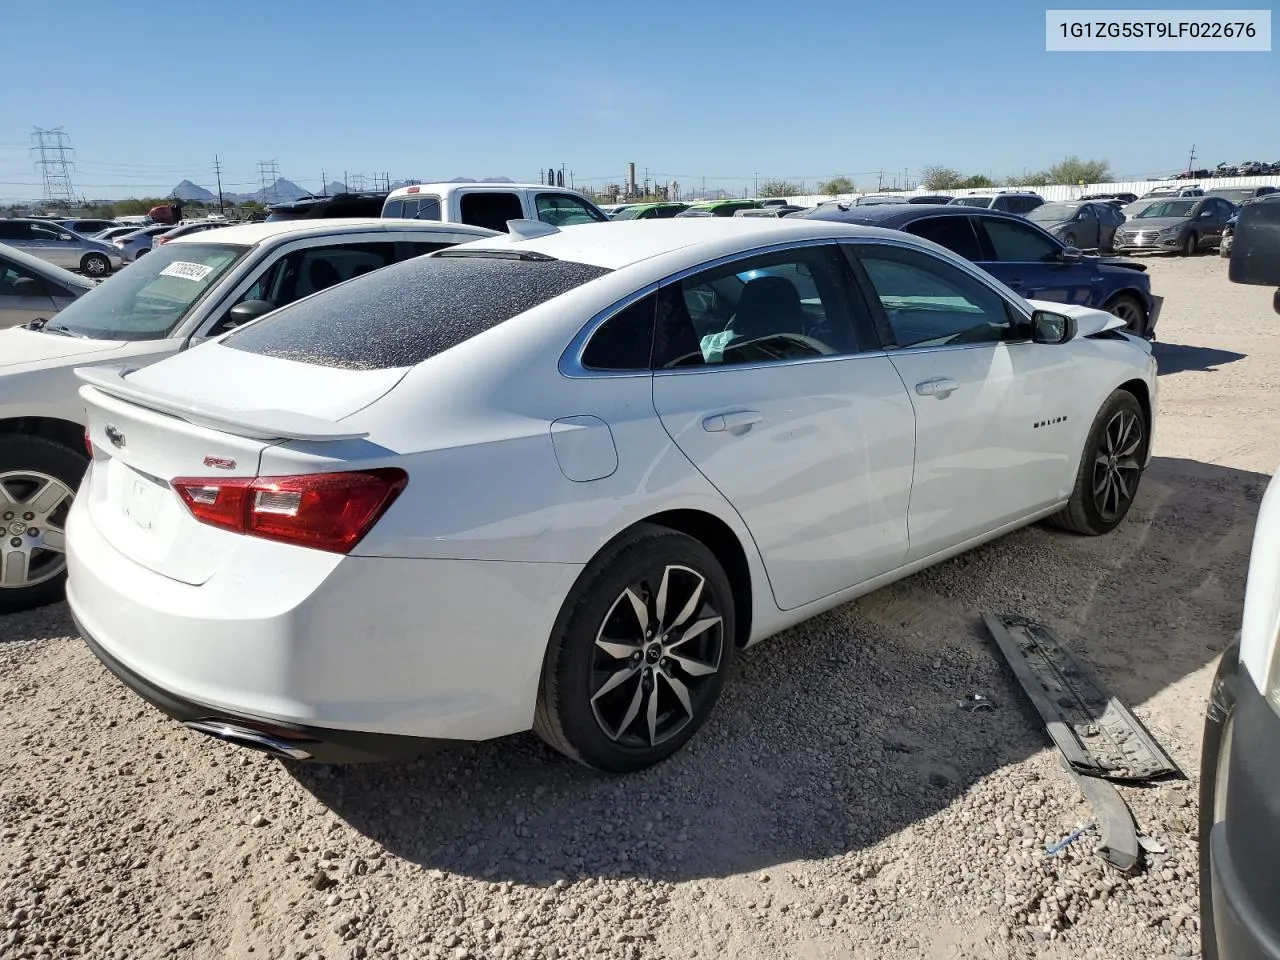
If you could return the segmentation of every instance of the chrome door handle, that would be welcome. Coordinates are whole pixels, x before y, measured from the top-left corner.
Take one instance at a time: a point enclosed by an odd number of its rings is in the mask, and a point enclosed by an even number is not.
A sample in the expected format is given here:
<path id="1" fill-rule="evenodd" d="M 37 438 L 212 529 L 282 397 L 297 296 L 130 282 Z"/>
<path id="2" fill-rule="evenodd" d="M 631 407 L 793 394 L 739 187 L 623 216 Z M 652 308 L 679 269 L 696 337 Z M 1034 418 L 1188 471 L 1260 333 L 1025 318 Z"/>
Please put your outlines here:
<path id="1" fill-rule="evenodd" d="M 702 421 L 702 426 L 705 432 L 724 432 L 747 427 L 760 422 L 764 419 L 763 414 L 756 411 L 744 410 L 709 416 Z"/>
<path id="2" fill-rule="evenodd" d="M 958 383 L 951 378 L 938 378 L 918 383 L 915 388 L 918 395 L 925 396 L 934 396 L 940 399 L 945 398 L 958 388 Z"/>

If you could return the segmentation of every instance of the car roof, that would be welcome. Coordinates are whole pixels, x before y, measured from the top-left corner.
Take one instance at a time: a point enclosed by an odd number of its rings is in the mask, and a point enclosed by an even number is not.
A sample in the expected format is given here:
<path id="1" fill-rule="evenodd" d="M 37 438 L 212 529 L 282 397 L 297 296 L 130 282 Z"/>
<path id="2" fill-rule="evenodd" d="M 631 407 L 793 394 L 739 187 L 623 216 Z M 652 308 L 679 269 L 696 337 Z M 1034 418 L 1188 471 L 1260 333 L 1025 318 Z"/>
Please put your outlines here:
<path id="1" fill-rule="evenodd" d="M 216 241 L 250 246 L 283 236 L 294 238 L 349 233 L 408 230 L 412 232 L 433 233 L 471 234 L 478 238 L 490 236 L 495 232 L 466 224 L 391 218 L 322 218 L 302 220 L 289 220 L 224 226 L 216 229 Z M 173 243 L 193 242 L 198 243 L 215 242 L 205 231 L 195 231 L 173 239 Z"/>
<path id="2" fill-rule="evenodd" d="M 547 192 L 559 192 L 582 196 L 580 192 L 570 188 L 553 185 L 502 181 L 479 181 L 465 180 L 442 182 L 411 184 L 394 189 L 387 197 L 397 197 L 408 194 L 411 189 L 416 193 L 438 193 L 461 189 L 509 190 L 514 189 L 535 189 Z"/>
<path id="3" fill-rule="evenodd" d="M 469 243 L 458 249 L 530 252 L 616 270 L 662 255 L 686 251 L 684 258 L 692 266 L 757 247 L 780 243 L 830 238 L 880 235 L 878 231 L 817 219 L 755 217 L 751 218 L 677 218 L 641 221 L 612 221 L 608 223 L 572 225 L 544 235 L 528 238 L 505 234 Z"/>
<path id="4" fill-rule="evenodd" d="M 6 258 L 32 271 L 57 282 L 87 290 L 93 289 L 97 283 L 14 247 L 0 243 L 0 253 Z"/>
<path id="5" fill-rule="evenodd" d="M 902 224 L 926 217 L 939 215 L 954 216 L 975 216 L 991 219 L 1026 222 L 1026 218 L 1016 214 L 979 207 L 966 207 L 959 209 L 961 205 L 951 204 L 885 204 L 856 207 L 852 206 L 845 210 L 833 207 L 818 208 L 801 219 L 810 221 L 825 220 L 852 224 L 879 225 L 894 228 Z"/>

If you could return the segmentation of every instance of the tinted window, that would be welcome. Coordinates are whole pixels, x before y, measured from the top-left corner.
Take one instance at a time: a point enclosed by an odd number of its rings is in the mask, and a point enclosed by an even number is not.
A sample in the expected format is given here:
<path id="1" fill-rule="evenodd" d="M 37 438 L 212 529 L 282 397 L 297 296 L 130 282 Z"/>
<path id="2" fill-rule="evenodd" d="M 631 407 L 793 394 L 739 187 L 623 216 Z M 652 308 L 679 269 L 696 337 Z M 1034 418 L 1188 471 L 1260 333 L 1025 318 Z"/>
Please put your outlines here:
<path id="1" fill-rule="evenodd" d="M 982 197 L 970 197 L 958 198 L 950 202 L 959 205 L 971 206 L 985 208 L 990 207 L 992 201 L 992 197 Z"/>
<path id="2" fill-rule="evenodd" d="M 465 193 L 461 199 L 460 208 L 462 222 L 503 232 L 507 232 L 507 222 L 514 219 L 523 219 L 524 215 L 520 199 L 516 194 L 504 192 Z"/>
<path id="3" fill-rule="evenodd" d="M 991 218 L 981 221 L 997 261 L 1010 262 L 1045 262 L 1057 260 L 1060 249 L 1054 241 L 1034 228 L 1016 221 Z"/>
<path id="4" fill-rule="evenodd" d="M 769 362 L 858 352 L 847 293 L 847 266 L 836 245 L 823 245 L 744 259 L 693 275 L 660 290 L 654 366 L 666 367 Z"/>
<path id="5" fill-rule="evenodd" d="M 608 219 L 599 214 L 582 199 L 569 194 L 541 193 L 535 197 L 535 206 L 538 220 L 557 226 L 601 222 Z"/>
<path id="6" fill-rule="evenodd" d="M 385 203 L 381 212 L 381 216 L 385 218 L 399 218 L 403 217 L 403 200 L 399 199 L 388 199 Z"/>
<path id="7" fill-rule="evenodd" d="M 606 321 L 592 336 L 582 356 L 583 367 L 596 370 L 649 370 L 657 296 L 649 295 L 628 306 Z"/>
<path id="8" fill-rule="evenodd" d="M 19 240 L 26 240 L 31 238 L 31 232 L 30 225 L 25 222 L 19 222 L 0 220 L 0 241 Z"/>
<path id="9" fill-rule="evenodd" d="M 1079 208 L 1079 218 L 1082 220 L 1094 220 L 1098 218 L 1094 208 L 1088 205 L 1085 205 Z"/>
<path id="10" fill-rule="evenodd" d="M 424 255 L 435 252 L 453 245 L 454 244 L 443 242 L 420 242 L 406 242 L 403 246 L 407 248 L 406 259 Z"/>
<path id="11" fill-rule="evenodd" d="M 967 343 L 996 342 L 1010 338 L 1012 326 L 1006 304 L 996 293 L 955 267 L 927 253 L 893 247 L 866 246 L 855 248 L 884 311 L 898 346 L 938 346 Z"/>
<path id="12" fill-rule="evenodd" d="M 4 259 L 0 259 L 0 297 L 33 296 L 39 296 L 48 292 L 44 280 L 24 267 Z M 15 283 L 20 279 L 26 279 L 34 282 L 37 286 L 33 289 L 22 291 L 15 290 Z M 59 291 L 59 295 L 66 295 L 65 291 Z"/>
<path id="13" fill-rule="evenodd" d="M 523 312 L 609 272 L 606 268 L 559 260 L 518 260 L 495 256 L 452 256 L 446 255 L 415 258 L 356 279 L 323 295 L 287 306 L 227 336 L 221 343 L 246 352 L 343 369 L 380 369 L 415 365 Z"/>
<path id="14" fill-rule="evenodd" d="M 403 211 L 401 216 L 408 219 L 414 219 L 436 221 L 441 221 L 441 210 L 440 197 L 433 195 L 421 195 L 407 198 L 403 201 Z"/>
<path id="15" fill-rule="evenodd" d="M 904 227 L 904 231 L 932 241 L 971 261 L 978 261 L 983 259 L 980 247 L 969 217 L 963 216 L 939 216 L 916 221 Z"/>

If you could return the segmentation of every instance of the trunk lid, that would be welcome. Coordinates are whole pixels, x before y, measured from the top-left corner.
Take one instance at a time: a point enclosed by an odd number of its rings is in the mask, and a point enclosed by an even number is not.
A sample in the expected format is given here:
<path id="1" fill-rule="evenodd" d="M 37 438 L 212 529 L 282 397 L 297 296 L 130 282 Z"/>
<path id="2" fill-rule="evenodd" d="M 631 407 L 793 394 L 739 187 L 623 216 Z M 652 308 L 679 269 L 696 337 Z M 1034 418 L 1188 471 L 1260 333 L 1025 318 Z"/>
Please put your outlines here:
<path id="1" fill-rule="evenodd" d="M 263 450 L 287 439 L 323 442 L 354 439 L 364 436 L 335 422 L 385 394 L 405 371 L 346 371 L 248 354 L 210 344 L 132 373 L 120 367 L 77 368 L 95 462 L 80 495 L 87 499 L 91 520 L 122 554 L 158 574 L 192 585 L 204 583 L 227 562 L 242 536 L 195 520 L 172 486 L 175 478 L 194 477 L 221 480 L 258 477 Z M 203 353 L 203 364 L 190 359 Z"/>

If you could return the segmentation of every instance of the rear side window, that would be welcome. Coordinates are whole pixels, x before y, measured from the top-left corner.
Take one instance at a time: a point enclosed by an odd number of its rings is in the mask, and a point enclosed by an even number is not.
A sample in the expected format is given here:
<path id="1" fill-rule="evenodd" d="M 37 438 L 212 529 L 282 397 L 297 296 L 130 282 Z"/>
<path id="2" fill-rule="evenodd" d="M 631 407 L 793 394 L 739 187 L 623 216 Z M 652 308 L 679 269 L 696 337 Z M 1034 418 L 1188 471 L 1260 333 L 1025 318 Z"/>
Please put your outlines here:
<path id="1" fill-rule="evenodd" d="M 644 297 L 615 314 L 595 331 L 582 355 L 582 364 L 586 369 L 608 371 L 649 371 L 657 298 L 655 293 Z"/>
<path id="2" fill-rule="evenodd" d="M 436 256 L 411 259 L 372 274 L 360 276 L 317 297 L 297 302 L 270 314 L 221 340 L 223 345 L 251 353 L 341 369 L 373 370 L 415 365 L 449 349 L 502 322 L 609 272 L 604 268 L 562 260 L 525 260 L 473 255 L 462 257 Z"/>
<path id="3" fill-rule="evenodd" d="M 601 222 L 608 219 L 600 215 L 583 200 L 568 194 L 548 193 L 541 193 L 536 196 L 535 203 L 538 220 L 557 226 Z"/>
<path id="4" fill-rule="evenodd" d="M 515 193 L 501 192 L 480 192 L 464 194 L 461 198 L 460 211 L 462 222 L 507 233 L 507 221 L 515 219 L 523 219 L 525 215 L 519 198 Z"/>
<path id="5" fill-rule="evenodd" d="M 930 240 L 971 261 L 980 261 L 984 259 L 969 216 L 941 216 L 928 218 L 913 222 L 903 228 L 905 232 Z"/>

